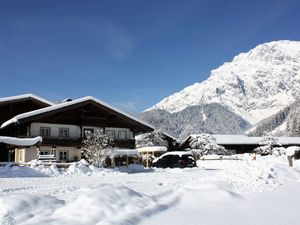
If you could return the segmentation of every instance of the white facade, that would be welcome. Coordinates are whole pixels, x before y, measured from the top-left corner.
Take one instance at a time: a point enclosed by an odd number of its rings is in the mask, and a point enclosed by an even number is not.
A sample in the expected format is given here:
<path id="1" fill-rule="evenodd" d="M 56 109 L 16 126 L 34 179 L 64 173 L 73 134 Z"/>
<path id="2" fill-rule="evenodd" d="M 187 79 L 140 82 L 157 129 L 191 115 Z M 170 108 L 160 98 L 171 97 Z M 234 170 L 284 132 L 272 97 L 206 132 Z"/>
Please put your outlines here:
<path id="1" fill-rule="evenodd" d="M 61 139 L 59 138 L 68 139 L 74 139 L 74 140 L 82 138 L 86 129 L 93 132 L 97 130 L 101 130 L 102 131 L 111 138 L 117 140 L 127 140 L 134 139 L 133 132 L 128 128 L 103 127 L 85 126 L 82 127 L 74 125 L 61 124 L 39 123 L 32 123 L 28 130 L 28 136 L 45 136 L 47 133 L 46 137 Z M 76 147 L 64 146 L 44 146 L 42 142 L 42 145 L 38 148 L 35 146 L 24 148 L 25 147 L 15 149 L 15 162 L 28 162 L 35 159 L 38 159 L 38 155 L 49 157 L 52 155 L 55 156 L 51 159 L 61 162 L 66 162 L 77 161 L 81 159 L 81 148 Z M 47 130 L 47 132 L 44 131 Z"/>
<path id="2" fill-rule="evenodd" d="M 67 128 L 69 131 L 69 138 L 76 139 L 81 137 L 81 130 L 79 126 L 73 125 L 54 124 L 44 123 L 32 123 L 30 129 L 30 136 L 37 136 L 41 135 L 41 128 L 50 128 L 50 132 L 51 132 L 49 137 L 55 138 L 59 138 L 60 136 L 60 131 L 59 133 L 60 128 Z"/>
<path id="3" fill-rule="evenodd" d="M 60 129 L 64 129 L 64 128 L 68 129 L 68 134 L 69 132 L 68 138 L 73 139 L 78 139 L 82 137 L 84 133 L 85 130 L 100 130 L 102 131 L 111 138 L 116 140 L 121 139 L 129 140 L 134 138 L 133 133 L 129 128 L 122 128 L 108 127 L 102 128 L 104 127 L 84 126 L 82 128 L 82 132 L 80 127 L 75 125 L 56 124 L 42 123 L 32 123 L 30 129 L 30 136 L 40 136 L 41 134 L 41 129 L 49 128 L 50 129 L 50 133 L 49 137 L 54 138 L 60 138 Z"/>
<path id="4" fill-rule="evenodd" d="M 81 149 L 76 147 L 71 147 L 59 146 L 55 148 L 53 148 L 50 146 L 41 146 L 40 149 L 34 146 L 32 146 L 28 148 L 16 148 L 15 151 L 15 162 L 28 162 L 32 160 L 34 160 L 38 158 L 38 150 L 39 154 L 46 155 L 54 155 L 54 160 L 58 161 L 59 162 L 66 162 L 77 161 L 81 159 Z"/>

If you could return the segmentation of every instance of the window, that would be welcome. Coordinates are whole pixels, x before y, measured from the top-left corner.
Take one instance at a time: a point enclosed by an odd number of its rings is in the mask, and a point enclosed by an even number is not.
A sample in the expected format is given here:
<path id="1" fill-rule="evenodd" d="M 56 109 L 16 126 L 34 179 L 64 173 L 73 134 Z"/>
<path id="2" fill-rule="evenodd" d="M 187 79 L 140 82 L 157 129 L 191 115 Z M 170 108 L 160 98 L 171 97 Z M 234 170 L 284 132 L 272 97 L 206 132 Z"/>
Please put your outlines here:
<path id="1" fill-rule="evenodd" d="M 118 131 L 118 139 L 122 140 L 127 139 L 127 132 L 125 131 Z"/>
<path id="2" fill-rule="evenodd" d="M 60 151 L 59 154 L 59 160 L 67 160 L 68 158 L 68 151 Z"/>
<path id="3" fill-rule="evenodd" d="M 106 130 L 106 134 L 109 139 L 115 139 L 115 131 L 113 130 Z"/>
<path id="4" fill-rule="evenodd" d="M 50 151 L 44 150 L 40 150 L 39 155 L 50 155 Z"/>
<path id="5" fill-rule="evenodd" d="M 59 137 L 69 137 L 69 128 L 59 128 Z"/>
<path id="6" fill-rule="evenodd" d="M 50 137 L 51 135 L 51 128 L 49 127 L 40 127 L 40 136 L 45 137 Z"/>

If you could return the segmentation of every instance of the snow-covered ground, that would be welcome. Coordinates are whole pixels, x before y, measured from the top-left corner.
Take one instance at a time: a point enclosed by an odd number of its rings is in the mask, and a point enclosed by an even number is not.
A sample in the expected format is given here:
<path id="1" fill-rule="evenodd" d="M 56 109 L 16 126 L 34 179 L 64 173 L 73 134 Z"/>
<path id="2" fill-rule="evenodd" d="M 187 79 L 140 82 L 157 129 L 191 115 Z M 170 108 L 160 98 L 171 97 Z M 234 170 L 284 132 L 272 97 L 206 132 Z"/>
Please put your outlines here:
<path id="1" fill-rule="evenodd" d="M 47 168 L 38 165 L 31 167 L 0 167 L 0 224 L 134 224 L 180 224 L 233 225 L 237 224 L 250 225 L 281 225 L 285 224 L 296 225 L 300 223 L 299 205 L 300 201 L 300 164 L 297 160 L 293 168 L 288 167 L 286 157 L 258 157 L 256 161 L 252 161 L 250 155 L 241 155 L 239 160 L 226 160 L 220 161 L 214 160 L 198 161 L 198 168 L 178 169 L 144 169 L 138 166 L 111 170 L 92 168 L 87 167 L 84 162 L 75 164 L 68 169 L 63 171 L 54 167 Z"/>

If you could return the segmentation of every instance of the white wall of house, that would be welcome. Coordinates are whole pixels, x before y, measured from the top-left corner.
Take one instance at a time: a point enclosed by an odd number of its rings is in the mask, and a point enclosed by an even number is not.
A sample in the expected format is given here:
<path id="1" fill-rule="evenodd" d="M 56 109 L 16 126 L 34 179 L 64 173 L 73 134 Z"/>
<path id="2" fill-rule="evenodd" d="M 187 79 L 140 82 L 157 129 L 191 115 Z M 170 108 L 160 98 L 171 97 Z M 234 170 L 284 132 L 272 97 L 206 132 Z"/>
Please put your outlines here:
<path id="1" fill-rule="evenodd" d="M 32 160 L 37 159 L 37 147 L 33 146 L 32 147 L 26 148 L 16 148 L 15 151 L 15 162 L 22 162 L 20 163 L 28 162 Z"/>
<path id="2" fill-rule="evenodd" d="M 73 125 L 59 124 L 39 123 L 32 123 L 30 129 L 30 135 L 33 136 L 37 136 L 41 135 L 40 133 L 40 129 L 44 127 L 48 127 L 50 128 L 51 136 L 49 137 L 55 138 L 59 138 L 59 129 L 62 128 L 68 128 L 69 130 L 69 138 L 80 138 L 83 133 L 80 128 L 79 126 Z M 100 127 L 88 126 L 84 126 L 83 125 L 82 130 L 87 129 L 99 130 L 104 131 L 105 134 L 112 131 L 114 134 L 114 139 L 121 139 L 121 132 L 124 132 L 122 133 L 123 135 L 125 131 L 126 133 L 126 139 L 132 139 L 134 138 L 133 133 L 129 128 L 125 128 L 105 127 L 106 128 Z"/>
<path id="3" fill-rule="evenodd" d="M 81 130 L 79 126 L 73 125 L 56 124 L 42 123 L 32 123 L 31 126 L 30 132 L 31 136 L 39 136 L 40 134 L 40 128 L 43 127 L 50 127 L 51 133 L 51 137 L 59 137 L 59 129 L 62 128 L 68 128 L 69 130 L 69 138 L 80 138 L 81 136 Z"/>
<path id="4" fill-rule="evenodd" d="M 80 160 L 81 158 L 81 149 L 76 147 L 72 147 L 58 146 L 54 149 L 52 147 L 48 146 L 41 146 L 39 151 L 41 152 L 45 152 L 46 154 L 51 155 L 53 154 L 53 149 L 55 152 L 55 157 L 56 161 L 62 161 L 60 162 L 70 161 L 74 161 L 75 159 Z M 18 162 L 28 162 L 32 160 L 37 159 L 37 148 L 36 146 L 32 146 L 28 148 L 16 148 L 15 151 L 15 161 Z M 67 156 L 66 160 L 64 160 L 60 159 L 60 152 L 67 152 L 66 156 Z"/>

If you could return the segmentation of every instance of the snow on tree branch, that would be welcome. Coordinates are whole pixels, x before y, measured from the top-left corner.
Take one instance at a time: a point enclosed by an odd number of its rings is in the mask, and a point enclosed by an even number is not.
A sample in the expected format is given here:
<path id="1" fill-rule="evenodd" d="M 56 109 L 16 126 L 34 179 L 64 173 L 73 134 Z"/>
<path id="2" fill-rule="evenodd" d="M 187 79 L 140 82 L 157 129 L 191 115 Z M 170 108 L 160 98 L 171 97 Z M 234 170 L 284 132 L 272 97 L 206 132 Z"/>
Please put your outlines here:
<path id="1" fill-rule="evenodd" d="M 216 143 L 216 139 L 211 135 L 203 133 L 204 134 L 192 135 L 191 135 L 189 140 L 188 141 L 188 146 L 197 157 L 199 156 L 211 154 L 216 154 L 223 155 L 228 153 L 226 149 Z"/>
<path id="2" fill-rule="evenodd" d="M 115 151 L 114 146 L 113 140 L 109 139 L 103 132 L 99 130 L 95 130 L 93 133 L 89 131 L 85 131 L 85 137 L 83 141 L 83 154 L 86 159 L 89 163 L 95 165 L 93 166 L 101 167 L 105 166 L 105 159 L 110 155 L 112 155 L 112 152 Z"/>

